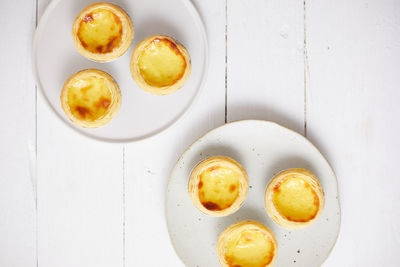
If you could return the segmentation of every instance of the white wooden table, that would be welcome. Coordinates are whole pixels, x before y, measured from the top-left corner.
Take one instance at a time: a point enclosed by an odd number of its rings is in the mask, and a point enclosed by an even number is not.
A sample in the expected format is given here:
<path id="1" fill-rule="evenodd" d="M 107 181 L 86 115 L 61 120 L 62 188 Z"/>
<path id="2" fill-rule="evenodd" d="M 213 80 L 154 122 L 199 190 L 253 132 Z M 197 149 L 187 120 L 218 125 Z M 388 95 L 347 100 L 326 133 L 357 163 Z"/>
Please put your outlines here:
<path id="1" fill-rule="evenodd" d="M 398 169 L 400 162 L 400 0 L 227 0 L 193 0 L 204 21 L 209 39 L 210 59 L 208 78 L 202 95 L 188 115 L 162 134 L 145 141 L 123 145 L 102 143 L 82 137 L 63 124 L 50 110 L 36 88 L 31 71 L 31 42 L 35 26 L 47 4 L 48 0 L 2 0 L 0 11 L 0 87 L 2 99 L 0 109 L 2 116 L 0 137 L 0 267 L 38 267 L 182 266 L 169 241 L 164 216 L 165 189 L 171 169 L 185 148 L 208 130 L 227 122 L 249 118 L 273 120 L 305 135 L 326 155 L 338 177 L 342 210 L 342 224 L 338 242 L 324 266 L 400 266 L 400 176 Z"/>

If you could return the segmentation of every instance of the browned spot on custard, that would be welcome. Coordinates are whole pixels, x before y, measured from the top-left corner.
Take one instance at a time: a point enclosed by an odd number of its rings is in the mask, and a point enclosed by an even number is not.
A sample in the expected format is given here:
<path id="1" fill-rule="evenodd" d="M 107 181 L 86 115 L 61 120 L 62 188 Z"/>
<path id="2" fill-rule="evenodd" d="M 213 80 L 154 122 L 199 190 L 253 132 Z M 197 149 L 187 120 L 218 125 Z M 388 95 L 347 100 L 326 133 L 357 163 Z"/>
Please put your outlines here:
<path id="1" fill-rule="evenodd" d="M 319 203 L 320 203 L 319 199 L 316 193 L 314 191 L 313 195 L 314 193 L 314 205 L 318 207 L 319 207 Z"/>
<path id="2" fill-rule="evenodd" d="M 213 211 L 217 211 L 221 210 L 221 209 L 219 205 L 213 202 L 209 201 L 207 202 L 202 203 L 204 207 L 208 209 L 209 210 Z"/>
<path id="3" fill-rule="evenodd" d="M 88 85 L 90 86 L 83 87 L 79 90 L 84 94 L 86 94 L 89 89 L 92 88 L 92 85 Z"/>
<path id="4" fill-rule="evenodd" d="M 96 104 L 97 107 L 107 109 L 110 105 L 111 104 L 111 100 L 107 98 L 101 97 L 103 98 L 100 98 L 98 102 Z"/>
<path id="5" fill-rule="evenodd" d="M 88 48 L 88 46 L 84 41 L 80 39 L 80 41 L 83 47 L 86 49 Z"/>
<path id="6" fill-rule="evenodd" d="M 273 187 L 274 192 L 280 192 L 280 188 L 279 188 L 283 182 L 285 180 L 287 179 L 285 179 L 280 181 L 274 186 L 274 189 Z"/>
<path id="7" fill-rule="evenodd" d="M 249 242 L 253 240 L 249 235 L 245 235 L 244 238 L 246 242 Z"/>
<path id="8" fill-rule="evenodd" d="M 236 188 L 236 186 L 232 184 L 231 184 L 229 188 L 230 193 L 231 192 L 234 192 Z"/>
<path id="9" fill-rule="evenodd" d="M 109 40 L 106 46 L 106 52 L 111 52 L 113 50 L 114 44 L 118 39 L 120 37 L 113 37 L 109 38 Z"/>
<path id="10" fill-rule="evenodd" d="M 203 199 L 205 195 L 205 192 L 200 192 L 200 195 Z"/>
<path id="11" fill-rule="evenodd" d="M 76 106 L 75 109 L 83 119 L 84 117 L 85 119 L 86 115 L 90 115 L 90 110 L 88 108 L 80 106 Z"/>
<path id="12" fill-rule="evenodd" d="M 201 180 L 198 185 L 198 188 L 201 189 L 203 185 L 203 182 Z"/>
<path id="13" fill-rule="evenodd" d="M 114 13 L 112 13 L 115 20 L 119 25 L 121 22 L 120 17 L 118 16 Z M 120 30 L 120 34 L 121 32 L 123 30 Z"/>
<path id="14" fill-rule="evenodd" d="M 108 42 L 106 45 L 102 46 L 103 45 L 96 46 L 95 50 L 99 53 L 108 53 L 113 51 L 114 47 L 117 47 L 121 39 L 121 36 L 112 36 L 114 37 L 110 37 Z"/>
<path id="15" fill-rule="evenodd" d="M 210 172 L 216 170 L 220 168 L 219 166 L 212 166 L 208 168 L 208 172 L 209 170 Z"/>
<path id="16" fill-rule="evenodd" d="M 92 13 L 87 14 L 84 18 L 83 21 L 87 23 L 90 22 L 94 21 L 93 20 L 93 18 Z"/>
<path id="17" fill-rule="evenodd" d="M 182 56 L 182 54 L 180 50 L 179 49 L 176 44 L 168 39 L 164 38 L 156 38 L 155 37 L 154 42 L 158 43 L 156 42 L 162 42 L 167 45 L 173 50 L 176 55 L 178 55 Z"/>
<path id="18" fill-rule="evenodd" d="M 233 263 L 234 259 L 232 259 L 229 257 L 225 256 L 225 259 L 229 267 L 242 267 L 242 266 L 237 264 L 233 265 Z"/>

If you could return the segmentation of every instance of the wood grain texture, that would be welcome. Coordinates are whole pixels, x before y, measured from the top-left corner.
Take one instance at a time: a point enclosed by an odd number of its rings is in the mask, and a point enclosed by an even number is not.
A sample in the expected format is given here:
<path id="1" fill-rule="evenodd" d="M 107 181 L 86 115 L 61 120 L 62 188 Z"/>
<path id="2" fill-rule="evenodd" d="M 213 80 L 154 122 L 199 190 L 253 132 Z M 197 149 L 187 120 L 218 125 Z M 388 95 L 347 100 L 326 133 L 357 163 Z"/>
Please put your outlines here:
<path id="1" fill-rule="evenodd" d="M 125 252 L 126 266 L 183 266 L 174 251 L 169 238 L 165 220 L 165 194 L 169 176 L 177 160 L 186 148 L 205 132 L 224 123 L 225 90 L 224 83 L 225 61 L 225 44 L 224 40 L 225 22 L 225 5 L 224 1 L 202 0 L 192 1 L 202 16 L 206 29 L 209 41 L 209 67 L 207 80 L 199 98 L 192 109 L 179 121 L 165 132 L 148 140 L 127 145 L 125 158 L 126 174 L 126 247 Z"/>
<path id="2" fill-rule="evenodd" d="M 303 18 L 303 1 L 269 1 L 261 0 L 249 1 L 227 0 L 227 112 L 227 118 L 229 122 L 241 119 L 263 119 L 275 121 L 303 134 L 304 126 L 304 73 L 303 50 L 304 43 Z"/>
<path id="3" fill-rule="evenodd" d="M 382 1 L 321 1 L 307 0 L 306 12 L 307 22 L 307 41 L 309 60 L 309 72 L 307 110 L 308 133 L 312 141 L 317 144 L 333 166 L 338 178 L 342 208 L 342 222 L 341 231 L 337 244 L 324 266 L 399 266 L 398 253 L 400 249 L 400 178 L 398 173 L 400 142 L 399 102 L 400 96 L 399 86 L 400 82 L 399 64 L 400 60 L 400 2 L 388 0 Z"/>
<path id="4" fill-rule="evenodd" d="M 2 55 L 0 62 L 0 86 L 3 99 L 0 109 L 2 116 L 2 125 L 0 131 L 0 251 L 0 266 L 9 267 L 31 267 L 36 265 L 36 241 L 35 230 L 36 226 L 35 207 L 35 153 L 35 86 L 31 72 L 31 56 L 30 43 L 35 27 L 35 15 L 36 7 L 34 1 L 18 1 L 2 1 L 0 11 L 0 33 L 2 37 L 0 44 Z M 12 19 L 12 14 L 18 14 L 18 20 Z"/>
<path id="5" fill-rule="evenodd" d="M 37 129 L 38 158 L 37 162 L 38 184 L 38 261 L 39 267 L 102 266 L 123 266 L 123 150 L 122 145 L 113 145 L 90 140 L 76 133 L 57 118 L 45 102 L 41 94 L 38 98 Z M 39 18 L 49 1 L 39 0 Z"/>

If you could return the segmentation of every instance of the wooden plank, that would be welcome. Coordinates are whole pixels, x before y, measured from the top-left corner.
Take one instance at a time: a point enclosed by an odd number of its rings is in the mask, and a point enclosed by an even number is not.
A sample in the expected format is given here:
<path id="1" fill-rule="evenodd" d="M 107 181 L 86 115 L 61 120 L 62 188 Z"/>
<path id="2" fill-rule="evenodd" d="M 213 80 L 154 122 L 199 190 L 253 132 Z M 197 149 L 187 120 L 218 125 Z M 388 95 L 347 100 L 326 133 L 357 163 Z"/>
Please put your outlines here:
<path id="1" fill-rule="evenodd" d="M 228 0 L 227 25 L 227 52 L 227 102 L 228 122 L 243 119 L 263 119 L 275 121 L 301 133 L 304 129 L 304 74 L 303 51 L 304 40 L 303 15 L 303 2 L 286 0 L 282 1 L 264 0 L 245 1 L 233 0 Z"/>
<path id="2" fill-rule="evenodd" d="M 0 34 L 4 38 L 0 45 L 0 50 L 3 51 L 0 66 L 1 72 L 0 87 L 4 98 L 0 107 L 0 111 L 3 115 L 0 133 L 0 249 L 0 266 L 27 267 L 36 266 L 36 241 L 35 230 L 36 226 L 35 207 L 35 149 L 35 86 L 31 70 L 31 55 L 29 47 L 35 27 L 36 8 L 35 1 L 17 1 L 4 1 L 0 10 Z"/>
<path id="3" fill-rule="evenodd" d="M 225 109 L 225 7 L 224 1 L 202 0 L 193 1 L 204 20 L 209 41 L 209 67 L 207 80 L 199 99 L 195 103 L 189 113 L 176 124 L 165 132 L 153 138 L 142 142 L 130 144 L 126 146 L 125 164 L 126 168 L 126 250 L 125 248 L 126 266 L 182 266 L 173 249 L 169 238 L 165 221 L 165 194 L 169 176 L 176 162 L 185 149 L 205 132 L 224 123 Z"/>
<path id="4" fill-rule="evenodd" d="M 341 231 L 337 244 L 324 266 L 398 266 L 398 253 L 400 249 L 400 181 L 398 171 L 400 140 L 399 104 L 400 94 L 399 86 L 400 82 L 400 2 L 392 0 L 378 1 L 366 1 L 362 0 L 346 1 L 307 0 L 306 9 L 307 41 L 309 61 L 309 77 L 307 93 L 307 118 L 309 138 L 321 148 L 333 166 L 338 178 L 342 208 L 342 220 Z"/>
<path id="5" fill-rule="evenodd" d="M 111 145 L 90 140 L 77 134 L 65 125 L 54 115 L 41 96 L 38 96 L 38 160 L 37 164 L 38 180 L 38 262 L 40 267 L 101 266 L 123 266 L 123 145 Z M 46 6 L 48 1 L 39 0 L 40 15 Z"/>

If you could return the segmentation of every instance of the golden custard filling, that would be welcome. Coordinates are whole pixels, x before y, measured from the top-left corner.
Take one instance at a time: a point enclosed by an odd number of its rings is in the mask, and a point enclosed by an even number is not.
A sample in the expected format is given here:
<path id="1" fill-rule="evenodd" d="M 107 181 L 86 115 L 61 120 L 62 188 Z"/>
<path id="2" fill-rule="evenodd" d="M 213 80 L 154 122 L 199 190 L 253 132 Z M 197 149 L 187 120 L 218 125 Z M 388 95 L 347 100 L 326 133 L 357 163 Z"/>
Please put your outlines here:
<path id="1" fill-rule="evenodd" d="M 102 8 L 99 8 L 86 15 L 85 16 L 80 23 L 77 35 L 83 47 L 87 50 L 93 53 L 107 53 L 112 52 L 114 48 L 119 46 L 122 38 L 122 24 L 120 18 L 116 15 L 110 10 Z"/>
<path id="2" fill-rule="evenodd" d="M 235 171 L 229 168 L 225 167 L 216 166 L 212 166 L 207 169 L 200 174 L 200 178 L 198 186 L 198 190 L 199 198 L 201 203 L 205 208 L 209 210 L 216 211 L 223 210 L 230 207 L 234 203 L 237 198 L 239 194 L 239 174 Z"/>
<path id="3" fill-rule="evenodd" d="M 275 186 L 273 196 L 273 201 L 274 205 L 279 213 L 287 219 L 291 221 L 298 222 L 306 222 L 314 219 L 317 214 L 319 207 L 319 200 L 318 196 L 314 190 L 307 181 L 302 178 L 295 175 L 291 175 L 291 176 L 281 182 Z"/>
<path id="4" fill-rule="evenodd" d="M 94 121 L 104 116 L 109 111 L 109 107 L 112 102 L 112 97 L 110 89 L 108 87 L 107 82 L 104 78 L 98 77 L 89 77 L 82 79 L 75 79 L 70 82 L 68 89 L 68 105 L 73 116 L 81 120 L 88 121 Z"/>
<path id="5" fill-rule="evenodd" d="M 271 263 L 273 259 L 275 249 L 274 244 L 270 238 L 266 236 L 263 232 L 257 229 L 245 229 L 245 230 L 237 232 L 230 237 L 227 243 L 225 253 L 225 259 L 229 266 L 263 267 Z"/>
<path id="6" fill-rule="evenodd" d="M 173 85 L 183 77 L 186 67 L 186 61 L 180 50 L 174 43 L 167 39 L 156 38 L 148 44 L 141 52 L 138 59 L 138 64 L 141 76 L 148 85 L 156 87 L 164 87 Z"/>

